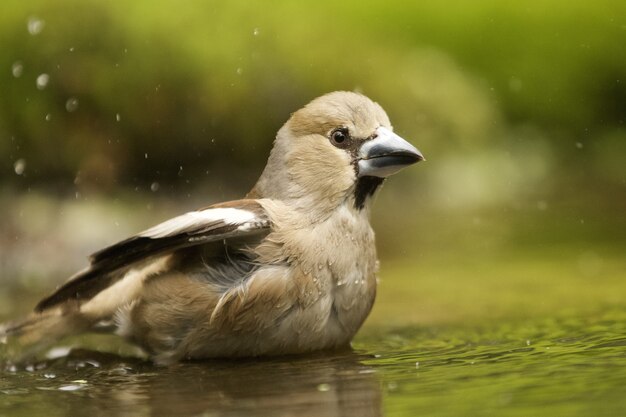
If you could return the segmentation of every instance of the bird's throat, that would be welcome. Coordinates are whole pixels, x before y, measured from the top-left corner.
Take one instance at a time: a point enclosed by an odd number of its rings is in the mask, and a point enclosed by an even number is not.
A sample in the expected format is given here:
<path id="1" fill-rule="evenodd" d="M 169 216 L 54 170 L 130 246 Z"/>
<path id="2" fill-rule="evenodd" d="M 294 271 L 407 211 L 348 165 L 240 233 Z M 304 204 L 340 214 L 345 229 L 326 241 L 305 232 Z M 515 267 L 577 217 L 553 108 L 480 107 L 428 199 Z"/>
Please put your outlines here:
<path id="1" fill-rule="evenodd" d="M 354 193 L 355 201 L 355 206 L 359 211 L 363 208 L 367 199 L 373 195 L 378 188 L 383 182 L 384 178 L 369 176 L 366 176 L 358 178 Z"/>

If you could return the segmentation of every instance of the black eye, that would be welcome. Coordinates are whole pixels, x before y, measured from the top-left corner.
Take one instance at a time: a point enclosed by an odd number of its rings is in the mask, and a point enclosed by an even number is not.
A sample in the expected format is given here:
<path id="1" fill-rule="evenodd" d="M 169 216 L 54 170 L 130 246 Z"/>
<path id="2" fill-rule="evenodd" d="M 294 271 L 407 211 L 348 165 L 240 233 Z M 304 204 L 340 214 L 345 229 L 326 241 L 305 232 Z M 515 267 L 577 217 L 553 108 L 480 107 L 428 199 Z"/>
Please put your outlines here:
<path id="1" fill-rule="evenodd" d="M 333 144 L 334 145 L 338 147 L 342 147 L 346 145 L 348 143 L 349 135 L 348 129 L 344 128 L 339 128 L 332 131 L 330 139 Z"/>

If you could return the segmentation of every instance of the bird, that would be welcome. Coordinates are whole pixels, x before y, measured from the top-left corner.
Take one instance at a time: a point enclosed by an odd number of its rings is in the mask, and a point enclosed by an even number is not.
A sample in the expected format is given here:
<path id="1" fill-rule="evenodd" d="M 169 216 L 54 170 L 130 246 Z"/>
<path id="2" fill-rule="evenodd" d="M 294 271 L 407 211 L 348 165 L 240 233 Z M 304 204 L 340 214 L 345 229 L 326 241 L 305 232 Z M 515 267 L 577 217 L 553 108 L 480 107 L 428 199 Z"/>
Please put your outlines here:
<path id="1" fill-rule="evenodd" d="M 12 341 L 23 353 L 40 352 L 65 337 L 88 332 L 115 333 L 141 348 L 154 363 L 164 365 L 187 360 L 291 355 L 346 349 L 372 309 L 376 293 L 378 267 L 374 232 L 369 222 L 372 198 L 387 177 L 425 158 L 419 150 L 394 132 L 388 116 L 379 104 L 357 92 L 337 91 L 320 96 L 292 114 L 277 133 L 266 165 L 254 187 L 240 200 L 225 202 L 182 214 L 92 254 L 86 267 L 38 303 L 30 316 L 0 327 L 0 341 Z"/>

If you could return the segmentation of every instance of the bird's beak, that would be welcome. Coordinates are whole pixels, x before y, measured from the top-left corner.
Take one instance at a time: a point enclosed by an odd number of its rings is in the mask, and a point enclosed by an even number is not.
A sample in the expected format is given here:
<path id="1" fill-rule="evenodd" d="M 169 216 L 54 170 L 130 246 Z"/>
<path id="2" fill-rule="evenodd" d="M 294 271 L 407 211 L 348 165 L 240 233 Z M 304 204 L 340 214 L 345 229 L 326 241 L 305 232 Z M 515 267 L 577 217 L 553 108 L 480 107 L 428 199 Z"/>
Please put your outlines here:
<path id="1" fill-rule="evenodd" d="M 363 143 L 359 151 L 359 158 L 358 163 L 359 177 L 370 176 L 385 178 L 397 172 L 401 169 L 409 165 L 425 160 L 421 152 L 405 140 L 388 129 L 380 126 L 376 131 L 376 137 Z"/>

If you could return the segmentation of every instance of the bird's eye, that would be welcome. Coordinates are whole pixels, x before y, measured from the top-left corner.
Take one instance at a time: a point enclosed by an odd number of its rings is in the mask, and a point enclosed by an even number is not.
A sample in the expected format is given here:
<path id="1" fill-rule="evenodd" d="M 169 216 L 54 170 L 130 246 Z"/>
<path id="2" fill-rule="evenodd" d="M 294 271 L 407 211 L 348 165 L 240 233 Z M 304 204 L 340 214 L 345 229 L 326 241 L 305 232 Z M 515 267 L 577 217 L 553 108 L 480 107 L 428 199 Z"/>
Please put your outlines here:
<path id="1" fill-rule="evenodd" d="M 336 146 L 339 147 L 344 147 L 348 142 L 349 137 L 349 133 L 347 129 L 345 128 L 338 128 L 333 131 L 330 138 L 332 143 Z"/>

